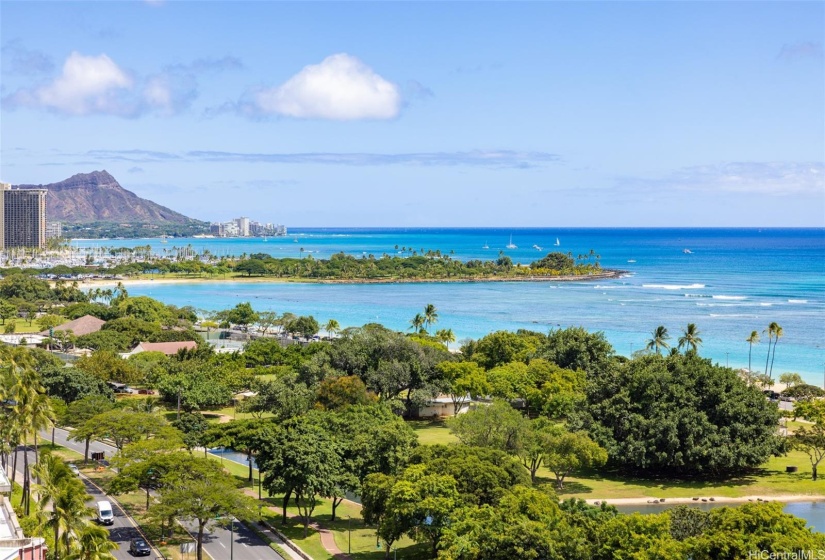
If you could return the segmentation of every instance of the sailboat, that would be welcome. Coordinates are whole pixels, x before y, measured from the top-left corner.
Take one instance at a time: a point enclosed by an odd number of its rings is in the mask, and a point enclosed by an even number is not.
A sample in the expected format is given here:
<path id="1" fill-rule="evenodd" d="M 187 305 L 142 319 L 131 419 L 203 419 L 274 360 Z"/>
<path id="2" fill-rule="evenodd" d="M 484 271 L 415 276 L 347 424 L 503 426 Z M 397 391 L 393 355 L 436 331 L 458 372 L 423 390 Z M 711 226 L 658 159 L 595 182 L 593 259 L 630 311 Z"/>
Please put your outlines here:
<path id="1" fill-rule="evenodd" d="M 483 247 L 481 248 L 485 249 L 489 249 L 489 246 L 486 240 L 485 243 Z"/>
<path id="2" fill-rule="evenodd" d="M 540 251 L 542 250 L 542 247 L 536 244 L 535 243 L 532 247 L 537 250 Z"/>
<path id="3" fill-rule="evenodd" d="M 554 246 L 560 246 L 560 242 L 559 238 L 556 238 L 556 240 Z"/>
<path id="4" fill-rule="evenodd" d="M 161 236 L 161 243 L 167 243 L 167 237 L 165 234 Z"/>
<path id="5" fill-rule="evenodd" d="M 512 235 L 511 234 L 509 243 L 506 246 L 506 248 L 510 249 L 514 249 L 518 248 L 517 245 L 513 244 L 512 237 Z"/>

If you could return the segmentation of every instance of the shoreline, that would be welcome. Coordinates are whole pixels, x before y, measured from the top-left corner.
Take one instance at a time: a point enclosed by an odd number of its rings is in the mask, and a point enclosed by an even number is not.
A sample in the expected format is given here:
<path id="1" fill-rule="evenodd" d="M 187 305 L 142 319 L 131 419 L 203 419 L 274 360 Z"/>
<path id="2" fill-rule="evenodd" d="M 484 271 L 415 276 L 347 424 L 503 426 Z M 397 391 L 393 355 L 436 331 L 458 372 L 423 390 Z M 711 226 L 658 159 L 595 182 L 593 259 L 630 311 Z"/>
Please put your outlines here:
<path id="1" fill-rule="evenodd" d="M 572 276 L 496 277 L 462 278 L 446 278 L 438 279 L 416 278 L 330 279 L 292 278 L 281 278 L 261 276 L 221 278 L 212 277 L 138 278 L 125 278 L 120 280 L 106 279 L 85 279 L 80 281 L 80 285 L 113 286 L 121 282 L 124 286 L 135 285 L 205 283 L 237 282 L 258 283 L 278 283 L 323 284 L 351 284 L 356 285 L 379 284 L 455 283 L 527 282 L 584 282 L 619 278 L 630 273 L 627 271 L 609 269 L 597 274 Z"/>
<path id="2" fill-rule="evenodd" d="M 722 504 L 740 504 L 752 502 L 768 502 L 773 501 L 785 503 L 798 502 L 818 502 L 825 501 L 825 495 L 789 494 L 791 495 L 755 495 L 738 497 L 700 496 L 696 498 L 669 498 L 663 499 L 652 496 L 648 497 L 603 499 L 585 499 L 589 505 L 598 505 L 602 503 L 615 506 L 678 505 Z"/>

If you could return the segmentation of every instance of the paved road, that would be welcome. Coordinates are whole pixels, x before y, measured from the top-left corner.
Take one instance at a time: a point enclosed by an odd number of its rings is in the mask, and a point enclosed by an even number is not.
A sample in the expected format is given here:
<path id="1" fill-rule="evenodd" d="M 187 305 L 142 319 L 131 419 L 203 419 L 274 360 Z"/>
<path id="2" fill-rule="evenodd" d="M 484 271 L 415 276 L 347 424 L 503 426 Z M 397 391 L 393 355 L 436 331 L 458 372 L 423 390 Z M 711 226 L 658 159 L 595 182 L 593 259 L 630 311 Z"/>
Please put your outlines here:
<path id="1" fill-rule="evenodd" d="M 106 495 L 85 477 L 81 477 L 89 494 L 94 498 L 87 504 L 96 510 L 96 504 L 98 501 L 105 500 L 112 502 L 115 516 L 114 525 L 104 527 L 109 530 L 111 540 L 118 544 L 118 549 L 113 550 L 112 553 L 118 560 L 131 560 L 132 556 L 128 552 L 130 540 L 140 536 L 139 532 L 132 524 L 129 519 L 119 507 Z M 33 466 L 35 458 L 33 450 L 28 450 L 28 456 L 29 464 Z M 18 472 L 22 477 L 23 467 L 22 456 L 18 458 Z M 157 555 L 153 554 L 148 558 L 157 558 Z"/>
<path id="2" fill-rule="evenodd" d="M 253 532 L 239 522 L 235 522 L 234 543 L 229 529 L 213 525 L 208 527 L 208 532 L 204 537 L 204 551 L 215 560 L 280 560 L 284 559 L 272 549 Z M 55 435 L 55 443 L 83 454 L 85 443 L 68 440 L 69 431 L 57 429 Z M 117 451 L 115 447 L 94 440 L 90 445 L 90 452 L 104 452 L 106 459 L 110 459 Z M 190 531 L 196 531 L 196 526 L 188 522 L 187 527 Z M 124 537 L 127 550 L 130 537 Z M 125 558 L 132 558 L 127 552 Z M 51 432 L 47 440 L 51 442 Z M 113 540 L 120 542 L 114 535 Z M 43 432 L 44 439 L 47 434 Z"/>

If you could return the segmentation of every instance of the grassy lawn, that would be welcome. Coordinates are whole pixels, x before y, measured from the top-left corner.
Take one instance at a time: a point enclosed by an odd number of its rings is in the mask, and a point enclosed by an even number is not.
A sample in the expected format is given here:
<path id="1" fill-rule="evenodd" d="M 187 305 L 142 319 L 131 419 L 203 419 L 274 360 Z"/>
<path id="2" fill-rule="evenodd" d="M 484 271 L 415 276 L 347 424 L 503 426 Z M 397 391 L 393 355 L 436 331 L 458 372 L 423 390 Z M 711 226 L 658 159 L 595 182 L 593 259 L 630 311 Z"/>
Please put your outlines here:
<path id="1" fill-rule="evenodd" d="M 17 320 L 15 323 L 15 329 L 14 334 L 27 333 L 38 333 L 44 330 L 39 328 L 36 321 L 29 325 L 28 321 L 24 320 Z M 8 323 L 3 323 L 0 327 L 1 329 Z"/>
<path id="2" fill-rule="evenodd" d="M 565 489 L 557 493 L 562 498 L 575 497 L 585 499 L 656 498 L 727 497 L 741 497 L 755 495 L 771 496 L 797 494 L 817 496 L 825 496 L 825 478 L 815 482 L 811 480 L 811 467 L 809 457 L 801 451 L 793 451 L 782 457 L 773 457 L 760 468 L 747 475 L 720 481 L 670 480 L 643 479 L 605 473 L 586 472 L 565 479 Z M 409 423 L 419 437 L 419 443 L 425 445 L 458 443 L 457 438 L 452 435 L 443 421 L 410 421 Z M 555 476 L 543 466 L 537 473 L 537 484 L 555 485 Z M 789 421 L 787 428 L 792 432 L 805 423 Z M 798 473 L 786 473 L 786 466 L 798 466 Z"/>
<path id="3" fill-rule="evenodd" d="M 420 420 L 408 421 L 408 423 L 418 435 L 418 442 L 423 445 L 446 444 L 458 443 L 458 439 L 452 434 L 444 421 Z"/>
<path id="4" fill-rule="evenodd" d="M 383 560 L 385 551 L 376 547 L 376 535 L 375 528 L 366 526 L 361 517 L 361 509 L 360 505 L 347 501 L 342 502 L 336 509 L 336 521 L 331 521 L 331 500 L 321 499 L 313 512 L 311 520 L 332 531 L 335 542 L 339 549 L 345 552 L 351 548 L 353 558 L 361 560 Z M 320 534 L 310 526 L 306 539 L 304 535 L 304 527 L 294 500 L 291 499 L 287 509 L 288 516 L 286 526 L 282 522 L 281 510 L 282 504 L 282 494 L 268 499 L 264 491 L 266 507 L 263 511 L 263 517 L 302 549 L 316 560 L 327 560 L 333 558 L 321 545 Z M 398 544 L 398 559 L 413 560 L 429 558 L 428 546 L 414 543 L 411 539 L 404 537 Z"/>
<path id="5" fill-rule="evenodd" d="M 559 493 L 561 498 L 604 499 L 635 498 L 648 497 L 652 498 L 725 497 L 741 497 L 753 495 L 773 496 L 787 494 L 797 494 L 825 496 L 825 480 L 811 481 L 811 464 L 807 455 L 799 451 L 793 451 L 783 457 L 773 457 L 762 467 L 747 475 L 723 481 L 667 480 L 655 480 L 626 477 L 616 475 L 589 473 L 565 479 L 565 489 Z M 539 483 L 554 484 L 553 474 L 543 468 L 538 471 Z M 791 465 L 799 467 L 797 473 L 787 473 L 784 468 Z"/>

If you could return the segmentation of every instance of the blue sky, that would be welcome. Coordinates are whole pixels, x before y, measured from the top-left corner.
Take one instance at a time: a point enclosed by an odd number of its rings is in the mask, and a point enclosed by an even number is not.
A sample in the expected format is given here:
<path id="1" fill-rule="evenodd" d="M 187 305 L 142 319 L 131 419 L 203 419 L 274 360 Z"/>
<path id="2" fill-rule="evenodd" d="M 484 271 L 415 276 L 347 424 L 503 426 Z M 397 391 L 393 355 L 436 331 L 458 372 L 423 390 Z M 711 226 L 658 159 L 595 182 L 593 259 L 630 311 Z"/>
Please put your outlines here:
<path id="1" fill-rule="evenodd" d="M 823 55 L 825 4 L 818 2 L 454 2 L 14 2 L 0 1 L 2 59 L 0 93 L 0 178 L 11 183 L 51 183 L 81 172 L 105 168 L 126 188 L 197 219 L 224 220 L 239 216 L 299 226 L 825 226 L 825 79 Z"/>

